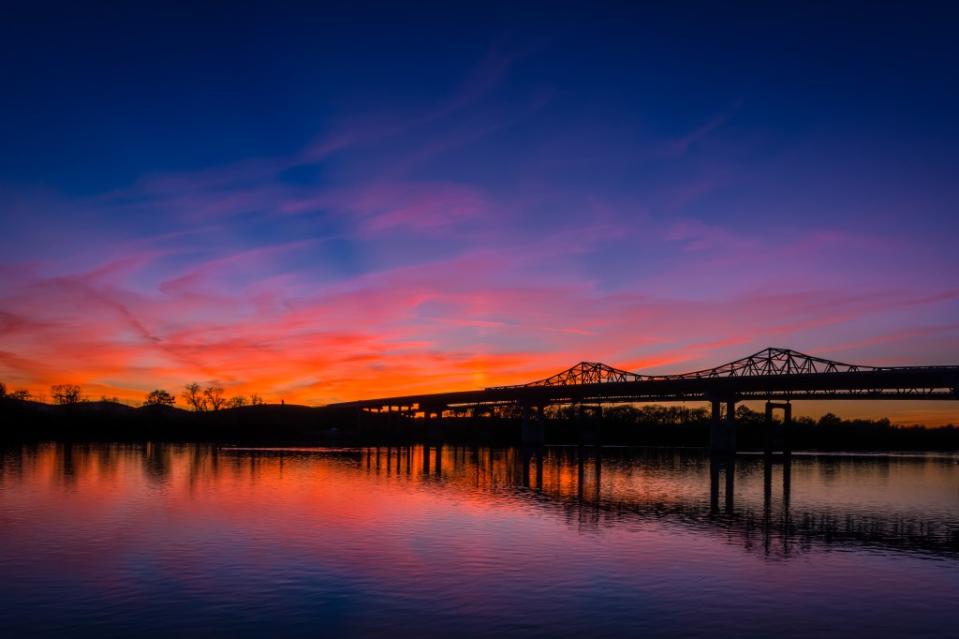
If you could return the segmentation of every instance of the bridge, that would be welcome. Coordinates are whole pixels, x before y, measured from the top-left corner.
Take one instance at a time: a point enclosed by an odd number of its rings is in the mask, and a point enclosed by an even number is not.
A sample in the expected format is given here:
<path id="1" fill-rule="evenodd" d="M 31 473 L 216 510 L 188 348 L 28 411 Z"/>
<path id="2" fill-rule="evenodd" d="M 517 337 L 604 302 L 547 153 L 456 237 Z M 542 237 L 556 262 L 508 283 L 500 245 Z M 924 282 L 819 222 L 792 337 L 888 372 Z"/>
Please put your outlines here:
<path id="1" fill-rule="evenodd" d="M 786 426 L 791 422 L 792 400 L 959 400 L 959 366 L 873 366 L 849 364 L 807 355 L 790 349 L 770 347 L 751 355 L 713 368 L 672 375 L 645 375 L 616 368 L 597 362 L 582 362 L 550 377 L 520 385 L 498 386 L 477 390 L 381 398 L 342 403 L 334 406 L 378 413 L 395 413 L 427 420 L 448 416 L 489 414 L 497 406 L 517 406 L 523 414 L 523 440 L 529 443 L 542 442 L 544 429 L 543 408 L 551 405 L 651 403 L 697 401 L 710 402 L 712 409 L 711 444 L 715 451 L 735 451 L 735 407 L 737 402 L 748 400 L 766 400 L 766 420 L 771 424 L 774 411 L 782 409 Z"/>

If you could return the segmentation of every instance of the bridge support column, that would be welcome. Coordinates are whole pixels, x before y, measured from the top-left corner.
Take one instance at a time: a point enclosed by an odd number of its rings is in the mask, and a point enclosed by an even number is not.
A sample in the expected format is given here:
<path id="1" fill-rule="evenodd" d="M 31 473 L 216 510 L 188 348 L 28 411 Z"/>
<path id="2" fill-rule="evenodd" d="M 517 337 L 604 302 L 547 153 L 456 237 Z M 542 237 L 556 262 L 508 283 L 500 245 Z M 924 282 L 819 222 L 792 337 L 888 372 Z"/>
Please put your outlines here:
<path id="1" fill-rule="evenodd" d="M 781 450 L 785 456 L 790 453 L 789 432 L 792 420 L 792 416 L 791 405 L 788 401 L 784 403 L 775 403 L 767 400 L 765 407 L 765 442 L 764 451 L 766 456 L 772 455 L 774 451 Z M 782 425 L 777 425 L 773 420 L 773 414 L 776 409 L 782 409 L 784 413 Z"/>
<path id="2" fill-rule="evenodd" d="M 783 454 L 787 457 L 791 455 L 791 444 L 790 439 L 792 428 L 792 417 L 791 404 L 787 401 L 784 407 L 783 436 Z"/>
<path id="3" fill-rule="evenodd" d="M 736 453 L 736 441 L 735 400 L 726 400 L 726 418 L 722 420 L 721 411 L 721 400 L 712 400 L 712 419 L 710 427 L 710 449 L 712 453 Z"/>
<path id="4" fill-rule="evenodd" d="M 765 405 L 764 434 L 764 453 L 766 457 L 771 456 L 774 448 L 774 430 L 773 413 L 774 407 L 772 403 L 767 401 Z"/>

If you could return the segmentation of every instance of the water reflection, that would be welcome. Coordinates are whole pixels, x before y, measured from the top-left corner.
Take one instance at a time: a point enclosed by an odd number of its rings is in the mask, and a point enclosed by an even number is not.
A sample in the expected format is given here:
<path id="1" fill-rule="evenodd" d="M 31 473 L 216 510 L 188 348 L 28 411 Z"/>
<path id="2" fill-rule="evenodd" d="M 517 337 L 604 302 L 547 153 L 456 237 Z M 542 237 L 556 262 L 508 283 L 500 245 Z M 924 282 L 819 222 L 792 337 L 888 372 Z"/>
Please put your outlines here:
<path id="1" fill-rule="evenodd" d="M 0 450 L 0 576 L 0 633 L 18 637 L 28 626 L 98 635 L 107 613 L 116 634 L 144 634 L 144 618 L 162 635 L 191 631 L 204 619 L 254 634 L 305 634 L 346 618 L 357 633 L 375 637 L 403 619 L 429 635 L 461 632 L 464 622 L 477 634 L 511 633 L 535 616 L 539 635 L 642 633 L 790 635 L 799 610 L 819 610 L 817 632 L 918 628 L 903 610 L 920 610 L 926 631 L 955 620 L 955 584 L 959 576 L 959 465 L 956 457 L 839 456 L 713 457 L 696 450 L 565 447 L 492 449 L 480 447 L 425 446 L 348 449 L 239 449 L 151 444 L 137 446 L 57 444 Z M 750 615 L 752 626 L 742 632 L 742 615 Z"/>
<path id="2" fill-rule="evenodd" d="M 215 447 L 150 444 L 139 446 L 59 445 L 6 450 L 0 464 L 0 485 L 11 491 L 17 484 L 47 481 L 65 491 L 74 491 L 81 482 L 128 481 L 133 465 L 148 484 L 160 487 L 182 483 L 187 493 L 243 476 L 251 485 L 283 475 L 285 465 L 314 466 L 335 460 L 349 462 L 336 472 L 364 469 L 367 476 L 449 492 L 465 492 L 468 499 L 520 501 L 575 524 L 580 529 L 595 529 L 626 522 L 654 521 L 738 539 L 744 548 L 785 558 L 812 545 L 865 545 L 954 556 L 959 550 L 959 498 L 918 509 L 909 491 L 933 476 L 954 485 L 958 477 L 955 458 L 822 456 L 710 456 L 691 450 L 561 447 L 500 449 L 440 446 L 383 447 L 343 450 L 317 449 L 220 449 Z M 791 504 L 794 468 L 798 469 L 803 497 L 798 507 Z"/>
<path id="3" fill-rule="evenodd" d="M 837 503 L 821 490 L 840 481 L 857 483 L 856 478 L 888 482 L 893 463 L 910 487 L 931 470 L 956 481 L 953 458 L 921 458 L 798 456 L 708 456 L 688 451 L 646 451 L 574 447 L 524 448 L 506 450 L 428 447 L 369 449 L 358 452 L 369 474 L 386 477 L 395 476 L 413 482 L 441 478 L 445 490 L 477 489 L 506 499 L 500 491 L 509 487 L 509 498 L 529 500 L 544 510 L 561 513 L 580 527 L 598 528 L 616 522 L 653 520 L 691 527 L 703 532 L 740 537 L 743 547 L 782 557 L 809 549 L 812 543 L 831 545 L 860 545 L 952 555 L 959 552 L 959 516 L 953 503 L 941 504 L 942 510 L 917 511 L 905 492 L 890 491 L 891 503 L 878 508 L 869 481 L 858 486 L 862 491 L 858 502 Z M 790 505 L 794 464 L 803 472 L 803 485 L 816 487 L 798 510 Z M 696 491 L 708 466 L 708 490 Z M 423 468 L 418 478 L 411 476 L 411 467 Z M 761 492 L 752 484 L 761 476 Z M 736 489 L 737 476 L 745 484 Z"/>

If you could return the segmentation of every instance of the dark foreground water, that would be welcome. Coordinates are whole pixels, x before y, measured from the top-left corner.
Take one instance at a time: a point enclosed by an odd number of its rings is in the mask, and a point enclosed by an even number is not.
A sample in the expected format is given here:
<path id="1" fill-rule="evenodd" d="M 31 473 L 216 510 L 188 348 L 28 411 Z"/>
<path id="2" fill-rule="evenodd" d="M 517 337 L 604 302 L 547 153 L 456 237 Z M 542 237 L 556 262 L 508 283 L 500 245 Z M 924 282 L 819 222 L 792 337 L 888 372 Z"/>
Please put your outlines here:
<path id="1" fill-rule="evenodd" d="M 738 456 L 733 474 L 698 451 L 552 448 L 540 451 L 441 448 L 334 450 L 245 450 L 190 446 L 47 446 L 3 450 L 0 462 L 0 636 L 376 636 L 740 636 L 959 636 L 959 465 L 956 457 L 838 456 L 796 455 L 790 464 L 764 464 L 762 457 Z"/>

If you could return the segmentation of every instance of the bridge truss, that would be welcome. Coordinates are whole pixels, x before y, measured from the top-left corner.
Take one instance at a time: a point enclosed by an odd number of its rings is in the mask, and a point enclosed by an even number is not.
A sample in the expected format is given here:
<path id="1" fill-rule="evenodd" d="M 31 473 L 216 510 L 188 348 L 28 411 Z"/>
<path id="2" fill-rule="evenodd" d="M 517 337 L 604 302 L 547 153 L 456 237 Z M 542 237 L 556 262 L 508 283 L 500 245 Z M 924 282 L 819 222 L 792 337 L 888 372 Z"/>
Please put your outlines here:
<path id="1" fill-rule="evenodd" d="M 522 388 L 548 386 L 563 386 L 585 384 L 635 382 L 645 379 L 642 375 L 619 369 L 597 362 L 591 362 L 583 361 L 568 369 L 547 378 L 516 386 L 495 387 L 499 388 Z"/>
<path id="2" fill-rule="evenodd" d="M 863 372 L 868 371 L 905 371 L 919 369 L 936 369 L 944 367 L 889 367 L 849 364 L 808 355 L 792 349 L 769 347 L 749 356 L 711 368 L 681 374 L 663 375 L 644 375 L 616 368 L 597 362 L 582 362 L 566 370 L 544 379 L 518 385 L 493 387 L 489 389 L 525 388 L 540 386 L 562 386 L 566 385 L 637 381 L 656 381 L 790 375 Z"/>
<path id="3" fill-rule="evenodd" d="M 738 401 L 752 399 L 780 400 L 801 399 L 938 399 L 959 400 L 959 366 L 871 366 L 845 363 L 808 355 L 791 349 L 770 347 L 743 358 L 708 369 L 672 375 L 644 375 L 595 362 L 582 362 L 550 377 L 519 385 L 491 387 L 480 390 L 363 400 L 338 405 L 377 411 L 390 410 L 432 412 L 441 414 L 443 410 L 514 404 L 538 406 L 591 402 L 600 403 L 632 403 L 678 401 Z"/>

